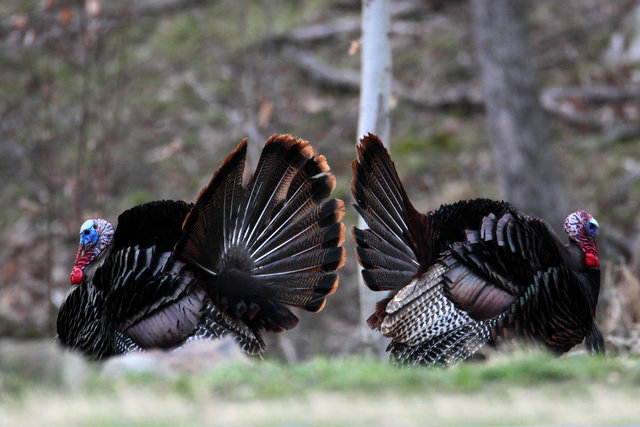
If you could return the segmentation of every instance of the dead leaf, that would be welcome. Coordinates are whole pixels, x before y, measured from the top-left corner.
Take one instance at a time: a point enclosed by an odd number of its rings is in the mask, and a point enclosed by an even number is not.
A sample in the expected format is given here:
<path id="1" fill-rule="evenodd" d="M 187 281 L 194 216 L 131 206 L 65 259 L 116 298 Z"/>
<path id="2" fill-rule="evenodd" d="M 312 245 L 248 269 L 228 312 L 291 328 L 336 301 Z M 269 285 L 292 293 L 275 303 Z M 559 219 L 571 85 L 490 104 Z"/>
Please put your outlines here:
<path id="1" fill-rule="evenodd" d="M 360 49 L 362 43 L 362 39 L 358 39 L 351 42 L 349 48 L 348 52 L 349 56 L 352 56 L 358 53 Z"/>
<path id="2" fill-rule="evenodd" d="M 258 126 L 263 127 L 267 125 L 270 121 L 272 116 L 273 110 L 273 103 L 268 100 L 261 103 L 258 113 Z"/>
<path id="3" fill-rule="evenodd" d="M 66 8 L 61 9 L 58 15 L 59 22 L 64 25 L 68 25 L 72 23 L 73 19 L 74 16 L 73 11 L 70 7 L 66 7 Z"/>

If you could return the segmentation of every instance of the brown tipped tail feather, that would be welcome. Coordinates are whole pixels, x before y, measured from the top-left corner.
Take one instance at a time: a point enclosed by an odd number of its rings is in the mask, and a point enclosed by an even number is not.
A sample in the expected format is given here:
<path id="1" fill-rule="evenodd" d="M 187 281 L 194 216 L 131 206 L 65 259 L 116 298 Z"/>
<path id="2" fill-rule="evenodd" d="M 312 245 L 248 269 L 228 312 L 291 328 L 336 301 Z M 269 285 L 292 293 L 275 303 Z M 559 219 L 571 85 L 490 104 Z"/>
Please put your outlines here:
<path id="1" fill-rule="evenodd" d="M 184 221 L 183 236 L 176 245 L 175 252 L 194 265 L 207 277 L 208 289 L 220 305 L 252 327 L 276 332 L 296 325 L 298 318 L 285 306 L 291 306 L 310 311 L 320 311 L 324 306 L 327 296 L 336 291 L 339 276 L 334 272 L 344 264 L 345 254 L 341 246 L 344 240 L 344 226 L 340 221 L 344 214 L 344 203 L 336 199 L 326 200 L 335 186 L 335 180 L 324 157 L 316 155 L 308 142 L 287 135 L 273 136 L 267 141 L 255 171 L 245 184 L 243 180 L 246 152 L 246 141 L 242 142 L 228 158 L 199 196 L 194 207 Z"/>

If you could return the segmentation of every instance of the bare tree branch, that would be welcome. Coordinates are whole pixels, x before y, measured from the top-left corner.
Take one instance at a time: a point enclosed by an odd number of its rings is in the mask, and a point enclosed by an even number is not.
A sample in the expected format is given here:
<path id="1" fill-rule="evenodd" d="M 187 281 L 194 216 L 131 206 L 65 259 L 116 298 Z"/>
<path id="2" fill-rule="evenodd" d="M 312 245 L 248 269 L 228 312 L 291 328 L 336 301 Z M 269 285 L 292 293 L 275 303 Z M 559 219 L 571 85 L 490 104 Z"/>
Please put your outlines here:
<path id="1" fill-rule="evenodd" d="M 605 118 L 592 108 L 603 104 L 636 101 L 640 100 L 640 86 L 574 86 L 570 87 L 549 87 L 541 93 L 541 103 L 547 112 L 556 116 L 568 123 L 580 126 L 593 131 L 603 131 L 606 139 L 611 141 L 632 138 L 640 135 L 640 126 L 634 123 L 630 124 L 621 120 L 613 121 Z M 589 109 L 577 108 L 576 103 L 582 106 L 586 105 Z"/>
<path id="2" fill-rule="evenodd" d="M 461 88 L 454 88 L 448 89 L 442 94 L 425 94 L 419 93 L 396 82 L 393 86 L 395 93 L 397 97 L 425 110 L 443 110 L 455 108 L 461 108 L 470 111 L 482 111 L 484 108 L 484 101 L 481 92 L 467 87 Z"/>
<path id="3" fill-rule="evenodd" d="M 341 69 L 324 62 L 309 52 L 292 46 L 287 46 L 282 51 L 292 64 L 301 70 L 307 78 L 319 85 L 327 86 L 342 90 L 347 90 L 355 93 L 359 91 L 360 86 L 359 75 L 356 71 Z M 483 102 L 480 92 L 465 88 L 459 89 L 451 89 L 442 94 L 421 94 L 412 89 L 405 86 L 396 81 L 392 85 L 392 92 L 400 99 L 427 110 L 433 110 L 453 108 L 464 108 L 472 110 L 483 108 Z"/>
<path id="4" fill-rule="evenodd" d="M 284 56 L 288 58 L 291 63 L 299 69 L 304 72 L 306 77 L 317 84 L 355 92 L 359 91 L 360 83 L 360 77 L 357 71 L 341 69 L 324 62 L 308 51 L 291 46 L 288 46 L 283 49 Z"/>
<path id="5" fill-rule="evenodd" d="M 620 101 L 627 101 L 635 99 L 640 99 L 640 86 L 571 86 L 567 87 L 551 87 L 546 90 L 544 96 L 551 99 L 568 98 L 577 98 L 595 103 L 601 102 Z"/>

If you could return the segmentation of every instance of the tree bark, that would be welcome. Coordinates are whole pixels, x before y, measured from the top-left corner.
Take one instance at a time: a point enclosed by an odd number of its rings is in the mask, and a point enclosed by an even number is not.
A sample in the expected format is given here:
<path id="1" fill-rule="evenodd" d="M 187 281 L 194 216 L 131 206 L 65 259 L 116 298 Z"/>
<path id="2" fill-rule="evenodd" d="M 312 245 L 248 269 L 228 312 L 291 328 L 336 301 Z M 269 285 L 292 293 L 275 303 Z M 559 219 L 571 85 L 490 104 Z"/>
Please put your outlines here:
<path id="1" fill-rule="evenodd" d="M 369 132 L 376 133 L 385 143 L 389 145 L 390 123 L 389 113 L 390 109 L 391 80 L 391 48 L 389 35 L 390 27 L 390 0 L 362 0 L 362 38 L 361 61 L 361 80 L 358 131 L 358 139 Z M 383 354 L 386 346 L 386 341 L 382 335 L 369 329 L 366 322 L 367 317 L 374 311 L 376 301 L 381 298 L 377 293 L 370 291 L 364 284 L 360 276 L 359 290 L 362 339 L 365 346 L 372 348 L 379 354 Z M 360 228 L 366 228 L 366 223 L 360 218 Z"/>
<path id="2" fill-rule="evenodd" d="M 525 0 L 472 0 L 477 55 L 481 71 L 490 138 L 492 142 L 499 184 L 504 198 L 529 214 L 541 217 L 550 222 L 556 229 L 561 226 L 567 213 L 567 203 L 564 196 L 563 184 L 549 138 L 548 123 L 539 101 L 537 81 L 527 42 L 525 17 L 527 4 Z"/>
<path id="3" fill-rule="evenodd" d="M 388 144 L 390 122 L 389 118 L 391 85 L 391 51 L 389 35 L 390 24 L 389 5 L 389 0 L 363 0 L 362 38 L 361 61 L 361 84 L 358 129 L 358 138 L 362 137 L 368 132 L 376 133 L 384 142 Z"/>

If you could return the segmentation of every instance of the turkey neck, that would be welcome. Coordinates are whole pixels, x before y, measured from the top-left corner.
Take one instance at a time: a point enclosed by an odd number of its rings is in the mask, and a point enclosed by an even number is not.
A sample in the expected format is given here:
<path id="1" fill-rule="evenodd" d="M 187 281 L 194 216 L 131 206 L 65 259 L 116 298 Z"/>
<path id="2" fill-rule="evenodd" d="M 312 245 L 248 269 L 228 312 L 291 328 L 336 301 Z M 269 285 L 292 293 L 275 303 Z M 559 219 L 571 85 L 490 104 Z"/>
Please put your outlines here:
<path id="1" fill-rule="evenodd" d="M 113 242 L 109 243 L 99 255 L 84 268 L 83 273 L 83 284 L 87 285 L 92 284 L 94 276 L 96 272 L 104 263 L 107 258 L 108 258 L 113 247 Z"/>
<path id="2" fill-rule="evenodd" d="M 563 261 L 568 268 L 577 273 L 581 273 L 590 270 L 595 270 L 599 271 L 599 268 L 588 267 L 585 262 L 585 255 L 581 248 L 574 242 L 570 241 L 568 245 L 562 245 L 560 249 L 560 253 Z"/>
<path id="3" fill-rule="evenodd" d="M 570 241 L 568 245 L 563 245 L 560 251 L 563 260 L 568 268 L 575 272 L 580 279 L 583 294 L 587 297 L 592 312 L 594 314 L 599 294 L 600 282 L 600 271 L 599 267 L 588 267 L 585 262 L 585 255 L 581 248 L 574 242 Z"/>

